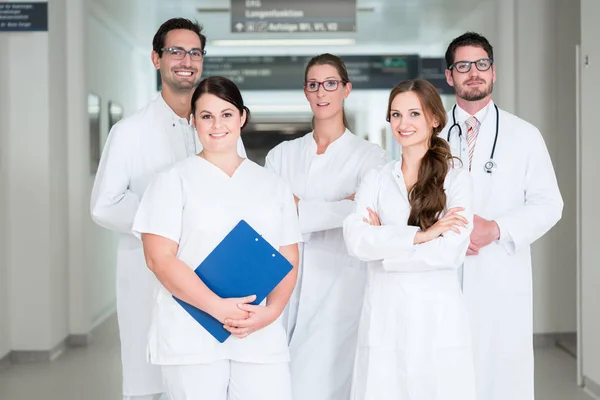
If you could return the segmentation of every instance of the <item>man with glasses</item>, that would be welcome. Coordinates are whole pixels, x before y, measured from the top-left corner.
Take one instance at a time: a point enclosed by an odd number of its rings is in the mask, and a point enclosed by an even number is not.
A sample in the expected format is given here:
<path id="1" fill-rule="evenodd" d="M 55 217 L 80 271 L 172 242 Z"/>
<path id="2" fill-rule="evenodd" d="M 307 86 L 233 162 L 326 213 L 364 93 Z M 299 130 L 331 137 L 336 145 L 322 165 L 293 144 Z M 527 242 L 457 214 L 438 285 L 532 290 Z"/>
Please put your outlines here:
<path id="1" fill-rule="evenodd" d="M 117 261 L 117 313 L 120 331 L 124 400 L 155 400 L 160 398 L 163 391 L 160 367 L 147 362 L 146 353 L 147 336 L 150 328 L 152 309 L 155 303 L 154 295 L 159 283 L 146 266 L 142 244 L 132 233 L 132 224 L 141 198 L 148 184 L 156 173 L 165 169 L 177 162 L 200 152 L 202 148 L 190 120 L 192 95 L 201 78 L 206 40 L 201 26 L 187 19 L 175 18 L 163 23 L 154 36 L 151 58 L 162 79 L 161 95 L 131 116 L 119 122 L 112 128 L 104 148 L 91 196 L 91 215 L 96 223 L 119 234 Z M 245 152 L 240 140 L 238 144 L 240 155 L 245 156 Z"/>
<path id="2" fill-rule="evenodd" d="M 469 168 L 474 184 L 474 226 L 461 277 L 472 329 L 477 395 L 477 400 L 534 400 L 532 274 L 530 245 L 548 231 L 561 217 L 563 204 L 550 157 L 539 130 L 529 123 L 497 107 L 490 98 L 496 78 L 492 47 L 486 38 L 476 33 L 468 32 L 451 41 L 445 56 L 447 64 L 446 80 L 456 90 L 456 104 L 448 114 L 448 124 L 440 135 L 449 141 L 454 155 L 461 158 L 464 168 Z"/>

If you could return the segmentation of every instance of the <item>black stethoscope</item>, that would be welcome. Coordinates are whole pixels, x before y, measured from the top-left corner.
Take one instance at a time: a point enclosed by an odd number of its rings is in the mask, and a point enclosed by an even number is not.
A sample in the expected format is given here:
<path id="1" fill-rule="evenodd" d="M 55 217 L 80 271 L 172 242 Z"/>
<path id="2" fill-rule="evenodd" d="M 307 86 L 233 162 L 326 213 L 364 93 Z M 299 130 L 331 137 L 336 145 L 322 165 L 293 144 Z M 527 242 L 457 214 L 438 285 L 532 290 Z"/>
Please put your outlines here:
<path id="1" fill-rule="evenodd" d="M 496 125 L 495 136 L 493 145 L 489 160 L 484 164 L 484 171 L 489 174 L 495 171 L 497 167 L 497 165 L 493 159 L 497 142 L 499 130 L 499 112 L 498 107 L 494 104 L 495 109 L 496 113 Z M 462 130 L 460 125 L 456 122 L 455 113 L 456 107 L 456 103 L 453 107 L 452 112 L 453 123 L 450 127 L 448 131 L 447 140 L 450 144 L 450 138 L 452 130 L 456 127 L 458 128 L 458 134 L 459 140 L 462 136 Z"/>

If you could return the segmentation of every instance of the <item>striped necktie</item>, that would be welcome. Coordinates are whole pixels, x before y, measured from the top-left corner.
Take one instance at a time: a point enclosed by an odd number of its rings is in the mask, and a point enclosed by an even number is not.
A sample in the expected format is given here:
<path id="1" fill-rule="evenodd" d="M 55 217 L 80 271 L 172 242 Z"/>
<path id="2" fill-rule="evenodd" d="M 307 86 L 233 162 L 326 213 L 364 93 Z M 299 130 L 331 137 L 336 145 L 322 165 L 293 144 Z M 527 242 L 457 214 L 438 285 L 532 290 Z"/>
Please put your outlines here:
<path id="1" fill-rule="evenodd" d="M 476 141 L 479 130 L 479 122 L 474 116 L 470 116 L 466 121 L 466 124 L 468 128 L 467 135 L 467 141 L 469 149 L 469 171 L 471 168 Z"/>

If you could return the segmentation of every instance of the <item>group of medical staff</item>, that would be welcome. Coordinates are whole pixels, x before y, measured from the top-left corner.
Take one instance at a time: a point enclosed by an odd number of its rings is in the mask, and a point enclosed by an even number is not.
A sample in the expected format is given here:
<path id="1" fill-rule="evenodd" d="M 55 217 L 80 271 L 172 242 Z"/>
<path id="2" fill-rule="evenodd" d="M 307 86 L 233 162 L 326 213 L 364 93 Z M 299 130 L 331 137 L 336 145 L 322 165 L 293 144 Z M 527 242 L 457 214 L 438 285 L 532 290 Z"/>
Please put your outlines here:
<path id="1" fill-rule="evenodd" d="M 240 136 L 251 115 L 236 84 L 224 77 L 201 78 L 206 39 L 199 24 L 179 17 L 162 23 L 153 40 L 152 61 L 162 78 L 162 91 L 156 99 L 112 128 L 105 146 L 91 196 L 91 214 L 96 223 L 119 234 L 117 262 L 117 310 L 121 347 L 124 400 L 197 400 L 534 400 L 531 245 L 560 219 L 563 205 L 551 160 L 540 132 L 533 125 L 497 107 L 490 98 L 496 78 L 492 46 L 485 37 L 469 31 L 450 42 L 446 54 L 446 79 L 456 92 L 456 105 L 447 113 L 434 86 L 423 80 L 403 81 L 391 89 L 386 118 L 401 149 L 401 158 L 387 163 L 383 149 L 351 133 L 342 106 L 353 88 L 342 58 L 327 53 L 312 57 L 305 70 L 304 93 L 313 113 L 313 131 L 298 139 L 283 142 L 269 152 L 263 168 L 247 158 Z M 291 262 L 293 269 L 259 306 L 250 304 L 256 297 L 219 298 L 193 271 L 242 218 Z M 220 344 L 174 300 L 173 295 L 215 317 L 232 335 Z"/>

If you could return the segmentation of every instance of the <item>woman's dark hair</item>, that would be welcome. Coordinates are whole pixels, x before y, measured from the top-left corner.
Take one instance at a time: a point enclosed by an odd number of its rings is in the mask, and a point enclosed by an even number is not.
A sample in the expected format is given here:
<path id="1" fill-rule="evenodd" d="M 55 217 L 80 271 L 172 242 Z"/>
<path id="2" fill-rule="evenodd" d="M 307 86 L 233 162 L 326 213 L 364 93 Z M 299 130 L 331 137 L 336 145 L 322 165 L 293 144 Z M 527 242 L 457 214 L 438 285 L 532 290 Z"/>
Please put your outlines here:
<path id="1" fill-rule="evenodd" d="M 436 223 L 440 214 L 446 208 L 446 195 L 444 189 L 444 184 L 446 176 L 454 158 L 451 152 L 448 142 L 438 136 L 446 124 L 447 119 L 445 110 L 440 96 L 435 87 L 426 80 L 417 79 L 402 82 L 394 87 L 390 94 L 387 113 L 387 120 L 390 121 L 391 106 L 394 99 L 399 93 L 414 92 L 419 98 L 424 115 L 428 123 L 437 122 L 437 126 L 432 129 L 428 150 L 422 159 L 419 167 L 417 183 L 409 191 L 409 201 L 411 210 L 408 220 L 408 225 L 417 226 L 424 230 Z"/>
<path id="2" fill-rule="evenodd" d="M 195 115 L 196 109 L 196 102 L 203 94 L 211 94 L 233 105 L 242 115 L 245 110 L 246 114 L 246 119 L 241 128 L 243 129 L 250 120 L 250 111 L 244 104 L 242 96 L 236 84 L 227 78 L 220 76 L 212 76 L 204 79 L 199 83 L 192 96 L 191 103 L 191 107 L 192 115 Z"/>
<path id="3" fill-rule="evenodd" d="M 454 39 L 449 45 L 446 51 L 445 55 L 445 59 L 448 69 L 455 61 L 455 55 L 456 51 L 459 47 L 470 46 L 479 47 L 483 49 L 487 54 L 490 59 L 494 58 L 493 52 L 493 48 L 487 39 L 483 36 L 477 33 L 473 32 L 467 32 L 462 35 Z M 475 61 L 473 60 L 465 60 L 468 61 Z"/>
<path id="4" fill-rule="evenodd" d="M 185 18 L 172 18 L 163 23 L 159 28 L 153 39 L 153 50 L 162 58 L 162 49 L 165 45 L 165 41 L 168 33 L 172 30 L 182 29 L 189 30 L 197 34 L 201 43 L 201 48 L 203 51 L 206 43 L 206 37 L 202 33 L 203 27 L 197 23 Z"/>
<path id="5" fill-rule="evenodd" d="M 341 58 L 337 56 L 333 55 L 329 53 L 325 53 L 316 56 L 311 59 L 308 63 L 305 69 L 304 81 L 306 83 L 309 70 L 314 66 L 323 65 L 329 65 L 335 68 L 340 76 L 341 81 L 343 86 L 350 82 L 347 70 L 345 64 Z M 342 109 L 342 113 L 343 123 L 346 128 L 350 129 L 344 109 Z"/>

